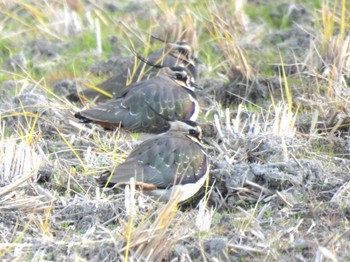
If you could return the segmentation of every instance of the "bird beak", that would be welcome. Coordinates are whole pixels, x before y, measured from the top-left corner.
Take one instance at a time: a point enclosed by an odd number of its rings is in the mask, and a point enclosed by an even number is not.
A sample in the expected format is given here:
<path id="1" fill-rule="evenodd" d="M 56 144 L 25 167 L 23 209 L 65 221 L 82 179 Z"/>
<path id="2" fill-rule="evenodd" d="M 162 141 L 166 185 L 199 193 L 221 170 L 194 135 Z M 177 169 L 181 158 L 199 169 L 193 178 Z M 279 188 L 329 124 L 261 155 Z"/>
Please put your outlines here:
<path id="1" fill-rule="evenodd" d="M 202 137 L 201 140 L 202 142 L 208 145 L 212 145 L 212 143 L 208 140 L 206 138 Z"/>
<path id="2" fill-rule="evenodd" d="M 190 83 L 193 88 L 194 86 L 194 88 L 199 90 L 203 90 L 203 87 L 191 81 L 191 83 Z"/>
<path id="3" fill-rule="evenodd" d="M 191 59 L 196 63 L 194 64 L 204 64 L 199 58 L 192 56 L 191 55 Z"/>
<path id="4" fill-rule="evenodd" d="M 168 45 L 173 48 L 177 48 L 180 46 L 178 44 L 170 42 L 167 42 Z"/>

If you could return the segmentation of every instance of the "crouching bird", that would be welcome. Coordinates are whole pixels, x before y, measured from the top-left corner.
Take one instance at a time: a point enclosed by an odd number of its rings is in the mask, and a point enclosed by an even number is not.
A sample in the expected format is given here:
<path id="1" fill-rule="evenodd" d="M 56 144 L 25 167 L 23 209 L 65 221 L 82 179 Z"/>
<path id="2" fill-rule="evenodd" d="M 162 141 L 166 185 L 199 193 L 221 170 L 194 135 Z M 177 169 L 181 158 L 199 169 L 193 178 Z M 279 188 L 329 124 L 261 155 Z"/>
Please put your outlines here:
<path id="1" fill-rule="evenodd" d="M 194 121 L 198 118 L 199 106 L 194 90 L 202 88 L 196 84 L 186 68 L 181 67 L 161 68 L 161 73 L 153 78 L 136 83 L 122 89 L 118 90 L 114 98 L 105 103 L 77 113 L 74 115 L 83 123 L 95 123 L 100 125 L 107 130 L 112 130 L 119 127 L 132 132 L 158 134 L 163 133 L 171 129 L 172 126 L 168 119 L 176 119 L 180 121 L 190 120 Z"/>
<path id="2" fill-rule="evenodd" d="M 201 143 L 201 128 L 194 122 L 190 121 L 182 122 L 182 132 L 170 131 L 145 141 L 136 147 L 130 154 L 123 163 L 116 167 L 112 174 L 109 170 L 96 179 L 100 186 L 112 186 L 123 187 L 130 183 L 130 178 L 134 178 L 136 186 L 141 189 L 143 193 L 165 202 L 170 199 L 172 192 L 177 192 L 179 202 L 185 201 L 194 195 L 203 185 L 209 173 L 209 164 L 207 155 Z"/>
<path id="3" fill-rule="evenodd" d="M 96 99 L 96 101 L 101 102 L 108 100 L 109 98 L 106 93 L 115 97 L 118 93 L 120 89 L 127 85 L 128 82 L 131 83 L 137 82 L 139 78 L 144 80 L 150 77 L 157 75 L 159 72 L 159 68 L 168 67 L 185 67 L 194 79 L 197 80 L 198 76 L 198 71 L 196 67 L 196 63 L 200 63 L 199 59 L 194 56 L 192 48 L 184 42 L 171 43 L 167 42 L 165 47 L 151 54 L 147 59 L 148 65 L 139 64 L 134 70 L 135 64 L 131 62 L 129 67 L 124 71 L 118 75 L 112 77 L 97 86 L 103 92 L 92 89 L 87 89 L 79 93 L 74 93 L 67 96 L 68 100 L 76 102 L 80 100 L 80 97 L 84 97 L 91 100 Z M 133 62 L 134 58 L 129 58 Z M 130 76 L 132 73 L 133 77 Z"/>

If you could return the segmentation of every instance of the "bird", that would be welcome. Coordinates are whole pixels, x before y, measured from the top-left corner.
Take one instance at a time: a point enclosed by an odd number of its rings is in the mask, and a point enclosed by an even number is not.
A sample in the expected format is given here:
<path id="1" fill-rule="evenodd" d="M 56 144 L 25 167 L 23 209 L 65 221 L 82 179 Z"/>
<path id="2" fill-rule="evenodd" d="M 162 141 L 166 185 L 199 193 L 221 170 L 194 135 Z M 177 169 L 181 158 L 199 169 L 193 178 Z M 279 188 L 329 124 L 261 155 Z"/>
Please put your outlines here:
<path id="1" fill-rule="evenodd" d="M 96 178 L 96 182 L 101 187 L 123 187 L 129 184 L 131 178 L 134 178 L 135 184 L 145 194 L 160 200 L 166 202 L 171 198 L 172 192 L 176 191 L 179 195 L 178 201 L 182 202 L 190 198 L 198 192 L 208 177 L 210 167 L 208 157 L 201 142 L 201 129 L 195 122 L 191 121 L 182 122 L 181 131 L 170 131 L 147 140 L 137 146 L 128 156 L 123 163 L 118 166 L 112 171 L 106 171 Z"/>
<path id="2" fill-rule="evenodd" d="M 97 85 L 97 89 L 88 89 L 78 93 L 68 94 L 67 99 L 73 102 L 78 102 L 82 96 L 90 100 L 94 100 L 97 102 L 103 102 L 114 96 L 118 93 L 118 90 L 128 84 L 151 77 L 157 74 L 159 70 L 155 70 L 154 66 L 149 66 L 140 64 L 135 67 L 135 63 L 131 62 L 129 67 L 121 73 L 108 79 L 105 81 Z M 190 45 L 183 41 L 175 42 L 176 43 L 165 42 L 165 47 L 151 54 L 147 59 L 150 63 L 159 67 L 174 67 L 179 66 L 187 68 L 196 81 L 198 77 L 198 71 L 196 67 L 196 63 L 202 63 L 199 59 L 194 56 L 194 52 Z"/>
<path id="3" fill-rule="evenodd" d="M 135 83 L 127 87 L 122 88 L 116 93 L 114 98 L 104 103 L 82 111 L 75 113 L 75 117 L 82 123 L 93 123 L 98 124 L 106 130 L 114 130 L 119 127 L 134 133 L 143 133 L 158 134 L 177 129 L 179 121 L 189 120 L 194 121 L 197 119 L 200 109 L 194 90 L 202 88 L 195 83 L 193 78 L 186 68 L 180 67 L 166 67 L 161 69 L 161 73 L 153 78 Z"/>

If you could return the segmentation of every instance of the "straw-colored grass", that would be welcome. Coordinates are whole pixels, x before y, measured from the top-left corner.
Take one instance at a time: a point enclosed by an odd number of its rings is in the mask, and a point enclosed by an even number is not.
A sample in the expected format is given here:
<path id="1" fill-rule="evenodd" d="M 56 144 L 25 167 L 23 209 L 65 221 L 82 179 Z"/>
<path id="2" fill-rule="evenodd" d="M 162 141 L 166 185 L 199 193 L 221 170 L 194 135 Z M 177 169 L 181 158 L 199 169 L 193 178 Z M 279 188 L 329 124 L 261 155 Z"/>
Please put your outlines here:
<path id="1" fill-rule="evenodd" d="M 260 3 L 239 1 L 168 1 L 156 0 L 140 4 L 124 2 L 117 6 L 112 1 L 92 2 L 80 0 L 58 1 L 32 1 L 2 1 L 0 12 L 0 101 L 0 259 L 8 261 L 58 261 L 62 260 L 93 261 L 178 261 L 229 261 L 233 260 L 270 261 L 300 260 L 307 261 L 347 261 L 349 244 L 349 128 L 350 30 L 349 2 L 345 0 L 316 2 L 264 1 Z M 82 105 L 71 103 L 53 87 L 57 81 L 69 78 L 93 89 L 110 75 L 96 74 L 89 67 L 97 61 L 132 56 L 132 49 L 145 56 L 162 45 L 161 41 L 153 41 L 151 35 L 167 41 L 187 41 L 206 65 L 200 65 L 199 83 L 206 88 L 198 96 L 203 106 L 199 121 L 207 124 L 216 131 L 204 140 L 211 164 L 210 178 L 199 196 L 186 203 L 179 203 L 176 193 L 168 204 L 146 197 L 131 183 L 125 190 L 98 188 L 94 176 L 119 165 L 139 142 L 139 136 L 118 130 L 109 133 L 94 125 L 82 125 L 75 120 L 73 113 L 95 104 L 91 100 Z M 244 84 L 247 89 L 257 82 L 257 89 L 266 83 L 267 96 L 252 100 L 235 89 L 234 83 Z M 240 98 L 239 102 L 221 104 L 219 92 Z M 297 39 L 299 30 L 309 36 L 307 45 Z M 136 66 L 130 72 L 130 77 L 134 77 Z M 13 58 L 20 53 L 24 60 Z M 44 38 L 47 45 L 39 44 Z M 114 35 L 114 42 L 108 39 Z"/>

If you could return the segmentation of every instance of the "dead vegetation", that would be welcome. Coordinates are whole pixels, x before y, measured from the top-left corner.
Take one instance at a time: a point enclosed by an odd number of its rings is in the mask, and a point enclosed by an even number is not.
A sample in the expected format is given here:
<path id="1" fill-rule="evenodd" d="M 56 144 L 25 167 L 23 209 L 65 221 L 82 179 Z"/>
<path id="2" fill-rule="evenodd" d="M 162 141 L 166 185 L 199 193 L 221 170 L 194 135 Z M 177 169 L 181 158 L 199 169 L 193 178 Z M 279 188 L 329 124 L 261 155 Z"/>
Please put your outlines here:
<path id="1" fill-rule="evenodd" d="M 349 3 L 344 0 L 322 2 L 319 7 L 311 1 L 301 4 L 288 1 L 258 1 L 190 2 L 145 1 L 142 5 L 135 3 L 117 5 L 112 1 L 97 3 L 89 1 L 2 2 L 0 14 L 1 53 L 0 86 L 0 258 L 5 261 L 81 260 L 92 261 L 146 260 L 151 261 L 231 261 L 239 260 L 258 261 L 349 261 L 350 235 L 350 184 L 349 98 L 350 68 Z M 211 161 L 210 181 L 200 194 L 188 203 L 178 204 L 176 197 L 167 204 L 157 202 L 142 195 L 132 186 L 125 191 L 96 188 L 95 175 L 120 163 L 138 142 L 138 136 L 121 132 L 107 133 L 95 126 L 82 126 L 75 121 L 72 114 L 81 106 L 67 101 L 63 95 L 65 89 L 100 83 L 121 66 L 130 54 L 124 46 L 132 45 L 146 53 L 162 43 L 152 42 L 150 34 L 173 41 L 185 39 L 196 49 L 202 62 L 199 82 L 206 88 L 199 96 L 203 105 L 200 121 L 209 125 L 215 132 L 208 132 L 206 147 Z"/>

